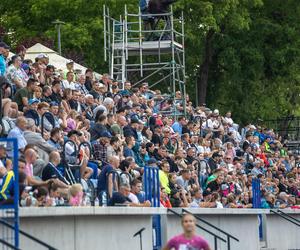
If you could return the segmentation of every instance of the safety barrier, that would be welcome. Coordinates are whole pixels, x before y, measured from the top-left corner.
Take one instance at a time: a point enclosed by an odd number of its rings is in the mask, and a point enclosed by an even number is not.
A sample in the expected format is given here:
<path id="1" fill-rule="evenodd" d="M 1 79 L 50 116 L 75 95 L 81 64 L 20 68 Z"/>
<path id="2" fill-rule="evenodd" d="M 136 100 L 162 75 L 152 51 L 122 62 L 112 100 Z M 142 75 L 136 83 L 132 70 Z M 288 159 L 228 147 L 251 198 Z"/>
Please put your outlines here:
<path id="1" fill-rule="evenodd" d="M 5 220 L 9 226 L 10 224 L 13 228 L 8 227 L 7 225 L 3 225 L 1 229 L 2 233 L 0 237 L 1 241 L 1 244 L 11 248 L 13 245 L 17 250 L 19 247 L 19 218 L 18 214 L 19 208 L 19 186 L 18 163 L 18 143 L 17 138 L 0 138 L 0 143 L 6 143 L 6 147 L 13 151 L 13 157 L 12 161 L 13 165 L 13 174 L 12 178 L 13 184 L 12 183 L 14 192 L 12 196 L 10 202 L 8 198 L 6 201 L 0 203 L 0 208 L 1 212 L 0 220 Z"/>
<path id="2" fill-rule="evenodd" d="M 150 200 L 153 207 L 160 207 L 160 194 L 159 173 L 159 169 L 156 167 L 152 167 L 146 166 L 144 169 L 144 187 L 146 200 Z M 152 217 L 153 229 L 153 249 L 160 249 L 162 244 L 161 239 L 161 219 L 160 215 L 155 215 Z"/>

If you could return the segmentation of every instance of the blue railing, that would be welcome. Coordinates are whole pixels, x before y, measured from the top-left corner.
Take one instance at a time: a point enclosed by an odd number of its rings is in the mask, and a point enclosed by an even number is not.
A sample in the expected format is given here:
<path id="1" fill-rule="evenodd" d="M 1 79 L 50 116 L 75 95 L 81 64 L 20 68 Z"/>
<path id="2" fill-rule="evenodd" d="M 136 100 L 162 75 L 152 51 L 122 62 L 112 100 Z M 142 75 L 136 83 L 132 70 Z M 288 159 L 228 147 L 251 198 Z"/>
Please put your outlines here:
<path id="1" fill-rule="evenodd" d="M 6 143 L 6 147 L 13 151 L 13 162 L 14 181 L 13 186 L 14 184 L 13 202 L 10 204 L 0 205 L 0 209 L 3 210 L 7 210 L 3 212 L 9 214 L 10 211 L 12 211 L 13 217 L 9 217 L 10 221 L 12 218 L 14 224 L 13 229 L 13 237 L 5 236 L 4 232 L 1 237 L 2 241 L 3 239 L 2 244 L 4 244 L 3 241 L 5 241 L 9 244 L 14 244 L 14 247 L 18 249 L 19 247 L 19 185 L 18 164 L 18 143 L 17 138 L 0 138 L 0 142 L 2 143 Z M 13 240 L 15 242 L 7 242 L 7 238 L 9 238 L 9 240 Z"/>
<path id="2" fill-rule="evenodd" d="M 159 169 L 156 167 L 150 167 L 146 166 L 144 169 L 144 184 L 145 198 L 151 202 L 153 208 L 154 207 L 160 207 L 160 192 L 159 173 Z"/>
<path id="3" fill-rule="evenodd" d="M 253 208 L 261 208 L 261 198 L 260 183 L 260 179 L 256 178 L 255 177 L 252 181 L 252 185 L 253 201 Z"/>
<path id="4" fill-rule="evenodd" d="M 256 178 L 253 178 L 252 183 L 252 190 L 253 198 L 252 196 L 253 202 L 253 208 L 261 208 L 261 200 L 260 179 Z M 259 234 L 260 240 L 262 240 L 264 239 L 263 226 L 263 218 L 261 214 L 258 215 L 259 223 Z"/>
<path id="5" fill-rule="evenodd" d="M 146 200 L 147 200 L 151 201 L 152 207 L 160 207 L 160 192 L 159 173 L 159 169 L 156 167 L 152 167 L 146 166 L 144 169 L 144 184 L 145 196 Z M 154 234 L 153 237 L 153 249 L 157 250 L 161 248 L 162 244 L 161 239 L 161 219 L 160 215 L 154 215 L 152 219 L 153 229 Z"/>

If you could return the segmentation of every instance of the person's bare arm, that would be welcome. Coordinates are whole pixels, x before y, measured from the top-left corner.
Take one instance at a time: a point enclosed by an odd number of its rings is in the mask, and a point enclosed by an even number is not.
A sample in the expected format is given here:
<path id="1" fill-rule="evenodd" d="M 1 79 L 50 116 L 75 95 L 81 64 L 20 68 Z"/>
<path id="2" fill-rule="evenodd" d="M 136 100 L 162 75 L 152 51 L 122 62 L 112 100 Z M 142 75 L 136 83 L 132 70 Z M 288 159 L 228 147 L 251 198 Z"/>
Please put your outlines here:
<path id="1" fill-rule="evenodd" d="M 60 125 L 62 129 L 68 128 L 67 127 L 67 114 L 64 110 L 63 112 L 60 116 L 62 123 Z"/>
<path id="2" fill-rule="evenodd" d="M 45 181 L 41 181 L 37 180 L 34 178 L 30 176 L 27 176 L 28 185 L 33 186 L 43 186 L 48 185 L 48 184 L 50 180 Z"/>
<path id="3" fill-rule="evenodd" d="M 18 88 L 23 88 L 24 86 L 23 87 L 23 83 L 19 78 L 15 78 L 13 81 L 17 87 Z"/>
<path id="4" fill-rule="evenodd" d="M 6 167 L 7 171 L 14 169 L 13 168 L 12 161 L 10 159 L 6 159 Z"/>
<path id="5" fill-rule="evenodd" d="M 172 250 L 166 245 L 167 246 L 163 247 L 163 249 L 161 250 Z"/>
<path id="6" fill-rule="evenodd" d="M 24 107 L 27 107 L 28 105 L 28 98 L 26 97 L 22 97 L 22 103 Z"/>
<path id="7" fill-rule="evenodd" d="M 69 186 L 60 180 L 58 179 L 54 179 L 52 180 L 58 187 L 59 188 L 68 188 Z"/>
<path id="8" fill-rule="evenodd" d="M 140 204 L 138 203 L 129 203 L 129 206 L 132 207 L 151 207 L 151 205 L 150 201 L 145 201 L 145 202 Z"/>
<path id="9" fill-rule="evenodd" d="M 112 174 L 109 174 L 108 179 L 108 192 L 110 199 L 112 197 L 113 189 L 113 183 Z"/>
<path id="10" fill-rule="evenodd" d="M 43 67 L 39 65 L 40 71 L 40 73 L 38 78 L 40 83 L 45 84 L 45 80 L 44 69 Z"/>

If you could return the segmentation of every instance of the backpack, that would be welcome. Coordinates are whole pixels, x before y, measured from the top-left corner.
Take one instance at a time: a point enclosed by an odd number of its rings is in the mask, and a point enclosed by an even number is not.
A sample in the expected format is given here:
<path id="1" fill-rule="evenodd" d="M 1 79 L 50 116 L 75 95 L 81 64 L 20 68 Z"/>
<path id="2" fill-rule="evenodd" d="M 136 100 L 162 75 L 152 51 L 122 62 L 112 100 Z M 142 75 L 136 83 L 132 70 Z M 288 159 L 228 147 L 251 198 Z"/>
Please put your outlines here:
<path id="1" fill-rule="evenodd" d="M 1 126 L 1 137 L 7 137 L 10 131 L 14 128 L 15 128 L 16 124 L 15 126 L 15 120 L 7 117 L 3 118 L 2 117 Z"/>

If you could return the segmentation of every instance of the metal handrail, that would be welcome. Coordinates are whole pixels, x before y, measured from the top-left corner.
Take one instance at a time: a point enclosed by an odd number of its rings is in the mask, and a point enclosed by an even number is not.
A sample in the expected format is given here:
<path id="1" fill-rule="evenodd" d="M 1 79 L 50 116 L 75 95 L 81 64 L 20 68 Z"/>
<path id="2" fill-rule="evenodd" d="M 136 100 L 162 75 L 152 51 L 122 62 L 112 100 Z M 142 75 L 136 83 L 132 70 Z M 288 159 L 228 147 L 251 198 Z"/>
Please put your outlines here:
<path id="1" fill-rule="evenodd" d="M 10 248 L 11 249 L 18 250 L 22 250 L 20 248 L 16 247 L 8 242 L 2 239 L 0 239 L 0 243 L 1 243 L 6 246 Z"/>
<path id="2" fill-rule="evenodd" d="M 211 235 L 214 236 L 214 249 L 216 250 L 218 249 L 217 244 L 217 239 L 218 239 L 226 243 L 227 241 L 221 237 L 212 232 L 196 223 L 195 225 L 199 228 Z M 176 215 L 177 216 L 181 218 L 183 215 L 178 213 L 172 209 L 167 209 L 167 211 L 169 211 Z"/>
<path id="3" fill-rule="evenodd" d="M 239 239 L 238 239 L 232 235 L 219 228 L 212 224 L 201 218 L 197 215 L 195 215 L 191 212 L 185 209 L 181 209 L 183 210 L 181 211 L 192 215 L 198 220 L 213 228 L 222 233 L 226 235 L 227 237 L 227 246 L 228 250 L 232 249 L 231 248 L 230 244 L 230 240 L 231 238 L 238 242 L 239 242 Z"/>
<path id="4" fill-rule="evenodd" d="M 22 230 L 19 229 L 19 233 L 39 244 L 49 249 L 50 250 L 59 250 L 55 248 L 42 241 L 31 235 Z M 4 220 L 2 219 L 0 219 L 0 224 L 2 224 L 14 230 L 15 228 L 15 227 Z M 15 249 L 20 249 L 18 248 L 12 248 Z"/>
<path id="5" fill-rule="evenodd" d="M 86 141 L 82 142 L 81 142 L 78 147 L 78 154 L 79 152 L 80 151 L 82 147 L 88 147 L 88 148 L 90 152 L 89 158 L 92 158 L 93 154 L 93 149 L 90 143 Z"/>
<path id="6" fill-rule="evenodd" d="M 287 217 L 299 223 L 300 223 L 300 220 L 297 219 L 286 213 L 281 210 L 277 209 L 279 210 L 276 211 Z"/>
<path id="7" fill-rule="evenodd" d="M 280 210 L 276 211 L 271 209 L 270 212 L 275 214 L 286 220 L 299 227 L 300 227 L 300 222 L 299 224 L 296 222 L 292 220 L 294 220 L 298 221 L 298 220 L 290 216 L 285 216 L 288 215 L 282 212 L 282 214 L 277 211 L 281 211 Z M 289 218 L 291 217 L 292 219 Z"/>
<path id="8" fill-rule="evenodd" d="M 172 12 L 168 12 L 170 13 L 165 13 L 151 14 L 152 13 L 148 14 L 141 14 L 142 17 L 155 17 L 162 16 L 160 17 L 167 16 L 171 16 L 172 14 Z M 140 15 L 138 14 L 132 14 L 128 13 L 127 15 L 131 17 L 137 17 Z"/>

